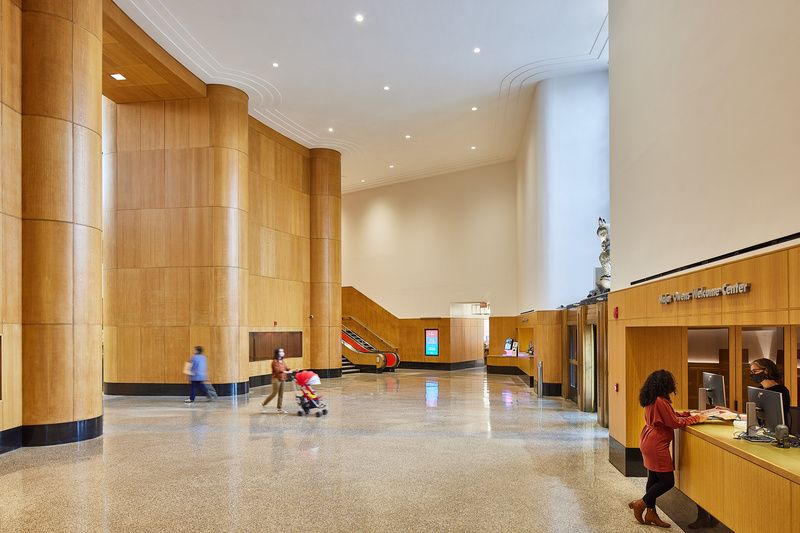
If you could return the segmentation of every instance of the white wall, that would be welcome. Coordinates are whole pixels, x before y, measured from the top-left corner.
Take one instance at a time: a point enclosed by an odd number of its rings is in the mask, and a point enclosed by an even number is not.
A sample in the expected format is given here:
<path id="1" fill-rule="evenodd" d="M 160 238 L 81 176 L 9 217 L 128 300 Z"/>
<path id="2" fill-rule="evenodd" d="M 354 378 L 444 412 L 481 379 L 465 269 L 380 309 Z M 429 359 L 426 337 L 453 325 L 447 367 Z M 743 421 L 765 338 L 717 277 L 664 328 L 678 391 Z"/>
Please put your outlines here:
<path id="1" fill-rule="evenodd" d="M 609 218 L 608 111 L 608 72 L 600 71 L 545 80 L 537 86 L 525 134 L 517 156 L 517 178 L 518 300 L 519 311 L 534 309 L 552 309 L 581 300 L 594 288 L 594 268 L 599 266 L 600 245 L 596 233 L 598 217 Z M 613 258 L 614 236 L 614 221 L 610 219 Z"/>
<path id="2" fill-rule="evenodd" d="M 631 0 L 610 0 L 611 194 L 613 289 L 625 288 L 633 280 L 796 232 L 800 229 L 800 193 L 800 70 L 796 67 L 800 53 L 800 2 L 789 0 L 754 2 L 750 0 L 673 0 L 666 2 Z"/>
<path id="3" fill-rule="evenodd" d="M 342 198 L 342 284 L 353 286 L 399 317 L 449 316 L 450 302 L 489 301 L 494 315 L 513 315 L 517 314 L 515 244 L 515 165 L 509 162 L 347 194 Z"/>

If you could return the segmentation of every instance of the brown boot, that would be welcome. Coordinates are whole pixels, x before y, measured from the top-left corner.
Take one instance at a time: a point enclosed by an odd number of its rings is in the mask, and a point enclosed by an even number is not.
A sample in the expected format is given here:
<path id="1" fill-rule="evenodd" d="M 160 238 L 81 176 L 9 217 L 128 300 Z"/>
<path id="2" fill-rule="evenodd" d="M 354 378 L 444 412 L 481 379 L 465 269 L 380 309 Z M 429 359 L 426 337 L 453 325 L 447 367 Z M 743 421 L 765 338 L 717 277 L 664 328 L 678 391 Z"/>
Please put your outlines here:
<path id="1" fill-rule="evenodd" d="M 645 502 L 641 499 L 629 502 L 629 508 L 633 510 L 635 518 L 640 524 L 644 524 L 643 515 L 646 506 Z"/>
<path id="2" fill-rule="evenodd" d="M 655 525 L 659 527 L 666 528 L 670 528 L 671 525 L 661 520 L 654 508 L 647 508 L 644 518 L 644 523 L 648 525 Z"/>

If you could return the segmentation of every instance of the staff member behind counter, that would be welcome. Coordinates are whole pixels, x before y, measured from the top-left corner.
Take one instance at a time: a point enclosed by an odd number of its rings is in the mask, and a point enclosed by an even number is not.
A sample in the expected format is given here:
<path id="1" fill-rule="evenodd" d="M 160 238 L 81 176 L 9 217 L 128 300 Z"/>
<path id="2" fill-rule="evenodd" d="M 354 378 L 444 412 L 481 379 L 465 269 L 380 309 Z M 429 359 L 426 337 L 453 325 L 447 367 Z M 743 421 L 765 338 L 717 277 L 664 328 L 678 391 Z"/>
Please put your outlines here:
<path id="1" fill-rule="evenodd" d="M 787 387 L 780 383 L 781 378 L 781 374 L 775 362 L 767 358 L 761 358 L 750 363 L 750 376 L 751 380 L 763 389 L 771 391 L 782 393 L 784 423 L 789 427 L 790 431 L 797 428 L 791 428 L 790 403 L 790 393 Z"/>

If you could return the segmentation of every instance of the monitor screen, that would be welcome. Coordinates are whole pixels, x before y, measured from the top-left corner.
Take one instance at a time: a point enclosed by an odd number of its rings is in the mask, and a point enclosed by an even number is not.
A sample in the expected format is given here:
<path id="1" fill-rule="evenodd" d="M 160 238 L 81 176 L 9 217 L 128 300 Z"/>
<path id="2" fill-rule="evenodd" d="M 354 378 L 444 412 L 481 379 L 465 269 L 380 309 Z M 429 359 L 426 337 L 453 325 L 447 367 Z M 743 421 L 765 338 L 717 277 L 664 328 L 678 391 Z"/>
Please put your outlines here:
<path id="1" fill-rule="evenodd" d="M 425 329 L 425 356 L 439 356 L 439 329 Z"/>

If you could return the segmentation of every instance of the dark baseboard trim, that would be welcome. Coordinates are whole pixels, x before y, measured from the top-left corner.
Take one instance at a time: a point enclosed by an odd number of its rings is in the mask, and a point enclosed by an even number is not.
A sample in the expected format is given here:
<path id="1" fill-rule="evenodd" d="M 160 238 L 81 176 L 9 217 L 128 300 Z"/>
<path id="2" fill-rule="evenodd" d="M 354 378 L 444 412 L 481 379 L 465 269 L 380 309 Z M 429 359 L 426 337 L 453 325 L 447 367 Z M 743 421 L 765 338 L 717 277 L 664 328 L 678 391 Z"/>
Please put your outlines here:
<path id="1" fill-rule="evenodd" d="M 562 396 L 562 383 L 553 383 L 543 382 L 542 392 L 542 396 Z M 534 377 L 530 376 L 529 380 L 530 382 L 530 386 L 534 388 L 538 388 L 538 383 Z"/>
<path id="2" fill-rule="evenodd" d="M 515 366 L 500 366 L 486 365 L 486 369 L 487 373 L 491 374 L 514 375 L 527 376 L 523 370 Z"/>
<path id="3" fill-rule="evenodd" d="M 404 369 L 416 369 L 439 370 L 451 371 L 478 367 L 483 365 L 482 361 L 480 362 L 473 360 L 471 361 L 467 361 L 452 363 L 419 362 L 413 361 L 401 361 L 399 368 Z"/>
<path id="4" fill-rule="evenodd" d="M 310 369 L 314 372 L 318 374 L 320 378 L 338 378 L 342 377 L 342 373 L 341 368 L 335 368 L 333 369 Z"/>
<path id="5" fill-rule="evenodd" d="M 271 374 L 265 374 L 263 375 L 258 375 L 250 377 L 248 382 L 249 388 L 253 388 L 263 386 L 271 385 L 272 381 L 271 378 Z"/>
<path id="6" fill-rule="evenodd" d="M 109 395 L 140 396 L 188 396 L 189 392 L 189 383 L 178 384 L 174 383 L 104 383 L 104 394 Z M 249 391 L 249 382 L 231 383 L 213 384 L 218 396 L 233 396 L 247 394 Z"/>
<path id="7" fill-rule="evenodd" d="M 95 418 L 84 420 L 61 423 L 21 426 L 21 446 L 45 446 L 70 443 L 92 439 L 101 436 L 103 432 L 103 415 Z"/>
<path id="8" fill-rule="evenodd" d="M 22 445 L 22 427 L 17 427 L 1 431 L 0 432 L 0 455 L 12 451 L 21 447 Z"/>
<path id="9" fill-rule="evenodd" d="M 359 369 L 361 373 L 380 373 L 384 370 L 378 370 L 376 366 L 374 365 L 362 365 L 356 364 L 355 367 Z"/>
<path id="10" fill-rule="evenodd" d="M 643 463 L 643 459 L 639 448 L 627 448 L 609 435 L 609 460 L 614 467 L 627 477 L 647 477 L 647 471 Z"/>

